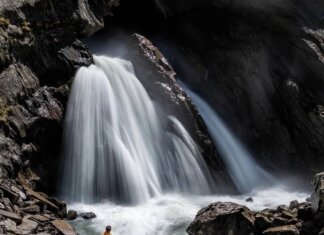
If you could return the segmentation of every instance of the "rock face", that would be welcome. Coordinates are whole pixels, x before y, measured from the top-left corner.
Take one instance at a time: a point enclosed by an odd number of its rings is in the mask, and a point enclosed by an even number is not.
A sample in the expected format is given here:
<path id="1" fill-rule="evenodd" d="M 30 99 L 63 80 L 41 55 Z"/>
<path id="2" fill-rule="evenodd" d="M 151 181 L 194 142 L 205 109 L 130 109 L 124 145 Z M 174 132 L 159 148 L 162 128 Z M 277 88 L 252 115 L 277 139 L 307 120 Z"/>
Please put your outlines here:
<path id="1" fill-rule="evenodd" d="M 127 53 L 123 56 L 132 62 L 137 76 L 144 86 L 153 100 L 157 100 L 156 104 L 169 116 L 174 116 L 180 121 L 189 132 L 197 144 L 208 164 L 213 171 L 213 183 L 215 183 L 215 189 L 219 192 L 229 191 L 234 189 L 233 183 L 225 169 L 224 164 L 215 148 L 204 122 L 197 109 L 183 89 L 176 83 L 176 74 L 162 53 L 146 38 L 138 34 L 133 34 L 128 42 Z"/>
<path id="2" fill-rule="evenodd" d="M 38 179 L 30 170 L 31 169 L 42 178 L 41 183 L 36 185 L 41 189 L 50 192 L 54 187 L 57 178 L 55 174 L 59 155 L 61 132 L 61 123 L 64 113 L 64 107 L 67 99 L 70 81 L 78 67 L 92 64 L 92 56 L 85 45 L 76 38 L 89 35 L 103 27 L 103 17 L 111 12 L 111 8 L 118 5 L 118 1 L 114 0 L 49 1 L 35 0 L 2 0 L 0 4 L 0 178 L 16 178 L 19 171 L 23 173 L 30 186 L 34 186 Z M 45 169 L 52 169 L 51 174 Z"/>
<path id="3" fill-rule="evenodd" d="M 324 173 L 320 173 L 316 175 L 315 176 L 313 182 L 313 192 L 311 196 L 311 201 L 312 207 L 314 212 L 324 212 Z"/>
<path id="4" fill-rule="evenodd" d="M 254 219 L 253 214 L 247 207 L 243 206 L 233 203 L 225 203 L 217 202 L 206 207 L 199 211 L 194 221 L 187 229 L 188 235 L 203 235 L 207 234 L 220 235 L 227 234 L 244 235 L 248 235 L 253 234 L 254 224 Z"/>
<path id="5" fill-rule="evenodd" d="M 260 0 L 262 1 L 218 0 L 187 1 L 155 0 L 156 4 L 168 19 L 169 24 L 165 30 L 170 41 L 175 42 L 174 48 L 168 48 L 170 52 L 169 57 L 175 61 L 173 65 L 179 76 L 188 83 L 215 108 L 232 129 L 254 154 L 259 162 L 273 170 L 282 170 L 299 173 L 301 169 L 310 176 L 322 170 L 324 166 L 323 149 L 322 144 L 324 140 L 324 119 L 323 111 L 324 97 L 322 91 L 324 87 L 324 51 L 323 47 L 324 35 L 324 22 L 323 17 L 324 5 L 321 0 L 279 1 Z"/>

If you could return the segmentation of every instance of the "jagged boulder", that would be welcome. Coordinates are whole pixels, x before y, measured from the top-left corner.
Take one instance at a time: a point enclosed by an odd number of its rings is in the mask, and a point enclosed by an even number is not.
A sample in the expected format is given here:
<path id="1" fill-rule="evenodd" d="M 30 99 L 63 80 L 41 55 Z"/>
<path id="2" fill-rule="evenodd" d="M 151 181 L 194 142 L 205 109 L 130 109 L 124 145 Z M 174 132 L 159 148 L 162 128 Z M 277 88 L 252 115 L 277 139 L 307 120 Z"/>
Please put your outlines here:
<path id="1" fill-rule="evenodd" d="M 75 220 L 78 216 L 78 215 L 77 211 L 73 210 L 69 210 L 67 214 L 67 219 L 70 220 Z"/>
<path id="2" fill-rule="evenodd" d="M 252 235 L 254 230 L 254 222 L 255 220 L 253 214 L 247 207 L 243 206 L 234 203 L 226 202 L 228 203 L 217 202 L 206 207 L 200 210 L 197 215 L 194 221 L 190 225 L 187 229 L 188 234 L 193 235 L 203 235 L 207 234 L 220 235 L 226 234 L 245 235 Z"/>

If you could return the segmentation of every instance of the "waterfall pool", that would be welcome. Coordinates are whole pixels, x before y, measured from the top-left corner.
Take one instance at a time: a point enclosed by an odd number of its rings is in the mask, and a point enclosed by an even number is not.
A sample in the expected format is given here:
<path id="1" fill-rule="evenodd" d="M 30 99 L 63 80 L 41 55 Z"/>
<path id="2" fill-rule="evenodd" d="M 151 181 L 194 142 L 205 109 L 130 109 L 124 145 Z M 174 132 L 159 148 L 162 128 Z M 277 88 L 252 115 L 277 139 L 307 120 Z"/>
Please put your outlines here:
<path id="1" fill-rule="evenodd" d="M 255 191 L 249 194 L 238 196 L 215 195 L 213 196 L 194 196 L 174 194 L 166 194 L 162 196 L 151 199 L 148 202 L 134 206 L 126 206 L 113 204 L 108 201 L 96 204 L 71 204 L 68 209 L 73 209 L 79 212 L 94 212 L 97 216 L 95 219 L 87 221 L 83 220 L 77 220 L 72 222 L 80 235 L 97 235 L 102 234 L 106 225 L 112 225 L 114 235 L 131 235 L 135 234 L 148 235 L 186 235 L 185 229 L 194 219 L 197 212 L 203 207 L 211 203 L 219 201 L 227 202 L 228 201 L 237 203 L 248 206 L 251 210 L 261 210 L 265 208 L 274 208 L 280 205 L 289 205 L 290 201 L 297 200 L 300 202 L 304 201 L 309 194 L 298 192 L 289 192 L 283 187 L 276 187 L 259 191 Z M 253 197 L 253 202 L 248 202 L 244 201 L 249 197 Z"/>

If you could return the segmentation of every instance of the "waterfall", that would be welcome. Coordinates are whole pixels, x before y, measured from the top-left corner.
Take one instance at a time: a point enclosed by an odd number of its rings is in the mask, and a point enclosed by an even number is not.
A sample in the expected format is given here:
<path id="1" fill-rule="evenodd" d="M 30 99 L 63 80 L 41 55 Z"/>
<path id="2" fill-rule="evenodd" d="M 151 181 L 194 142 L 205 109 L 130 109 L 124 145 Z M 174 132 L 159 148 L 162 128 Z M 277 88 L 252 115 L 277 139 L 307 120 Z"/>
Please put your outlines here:
<path id="1" fill-rule="evenodd" d="M 195 104 L 203 118 L 214 141 L 230 174 L 230 175 L 236 186 L 241 193 L 247 193 L 258 187 L 269 185 L 273 183 L 273 177 L 258 165 L 248 151 L 244 147 L 235 137 L 226 126 L 225 124 L 214 110 L 203 99 L 193 92 L 182 82 L 180 82 L 182 86 Z"/>
<path id="2" fill-rule="evenodd" d="M 168 116 L 158 109 L 134 73 L 134 70 L 130 62 L 120 59 L 101 56 L 94 56 L 95 63 L 89 67 L 83 67 L 79 69 L 74 80 L 68 104 L 64 127 L 63 148 L 64 169 L 63 178 L 63 194 L 68 200 L 84 202 L 97 202 L 104 199 L 114 200 L 119 202 L 136 203 L 145 202 L 150 198 L 168 192 L 178 192 L 200 194 L 209 194 L 208 175 L 208 170 L 196 145 L 181 123 L 174 117 Z"/>

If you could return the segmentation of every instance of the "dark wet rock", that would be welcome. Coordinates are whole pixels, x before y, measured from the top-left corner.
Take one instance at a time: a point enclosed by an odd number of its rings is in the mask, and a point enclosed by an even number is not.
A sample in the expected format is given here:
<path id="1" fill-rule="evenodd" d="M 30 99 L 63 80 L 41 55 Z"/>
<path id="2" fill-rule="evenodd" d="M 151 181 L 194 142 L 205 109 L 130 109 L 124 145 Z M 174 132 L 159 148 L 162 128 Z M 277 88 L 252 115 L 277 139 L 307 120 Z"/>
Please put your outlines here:
<path id="1" fill-rule="evenodd" d="M 252 197 L 250 197 L 246 199 L 246 202 L 253 202 L 254 201 Z"/>
<path id="2" fill-rule="evenodd" d="M 320 228 L 317 228 L 317 225 L 315 221 L 306 221 L 308 222 L 304 222 L 303 221 L 302 226 L 300 230 L 300 233 L 303 235 L 311 235 L 315 234 L 314 235 L 318 233 Z"/>
<path id="3" fill-rule="evenodd" d="M 272 225 L 274 226 L 278 226 L 289 225 L 290 223 L 289 219 L 284 218 L 279 216 L 276 216 L 273 220 Z"/>
<path id="4" fill-rule="evenodd" d="M 67 219 L 70 220 L 75 220 L 78 216 L 78 215 L 77 211 L 73 210 L 69 210 L 67 214 Z"/>
<path id="5" fill-rule="evenodd" d="M 91 219 L 96 218 L 96 214 L 92 212 L 88 212 L 84 213 L 80 213 L 80 215 L 78 215 L 84 219 L 88 220 Z"/>
<path id="6" fill-rule="evenodd" d="M 254 229 L 254 218 L 252 213 L 247 207 L 243 206 L 233 203 L 223 203 L 219 202 L 210 205 L 200 210 L 196 216 L 195 220 L 193 221 L 187 229 L 188 234 L 192 235 L 205 234 L 212 234 L 216 235 L 227 234 L 245 235 L 252 234 Z"/>
<path id="7" fill-rule="evenodd" d="M 308 203 L 301 203 L 298 207 L 298 212 L 297 216 L 299 220 L 300 219 L 306 221 L 311 220 L 313 218 L 314 214 L 313 209 L 312 211 L 312 206 Z"/>
<path id="8" fill-rule="evenodd" d="M 127 53 L 123 56 L 127 59 L 131 61 L 134 66 L 135 73 L 144 86 L 149 92 L 149 94 L 153 100 L 159 100 L 158 104 L 166 113 L 168 115 L 176 117 L 184 126 L 189 132 L 200 148 L 201 151 L 208 164 L 214 171 L 213 173 L 214 177 L 213 182 L 218 186 L 214 189 L 220 191 L 233 191 L 233 183 L 225 169 L 224 164 L 215 148 L 206 126 L 201 117 L 197 109 L 185 91 L 177 84 L 175 72 L 159 49 L 152 44 L 147 38 L 138 34 L 133 34 L 130 39 L 127 46 Z"/>
<path id="9" fill-rule="evenodd" d="M 270 216 L 263 213 L 257 213 L 255 216 L 255 226 L 257 231 L 260 232 L 261 232 L 272 226 L 272 222 L 273 218 Z"/>
<path id="10" fill-rule="evenodd" d="M 214 108 L 243 142 L 257 157 L 257 161 L 273 171 L 294 173 L 306 182 L 306 178 L 324 169 L 324 150 L 322 146 L 324 139 L 324 128 L 323 111 L 324 97 L 323 93 L 324 85 L 323 15 L 324 7 L 322 0 L 302 1 L 289 0 L 285 1 L 246 1 L 236 0 L 232 1 L 220 0 L 184 1 L 156 0 L 157 5 L 170 22 L 166 28 L 168 40 L 173 42 L 173 46 L 166 47 L 176 72 L 188 84 Z"/>
<path id="11" fill-rule="evenodd" d="M 270 228 L 264 231 L 263 234 L 266 235 L 298 235 L 300 234 L 298 229 L 293 225 L 289 225 L 285 226 L 281 226 Z"/>

